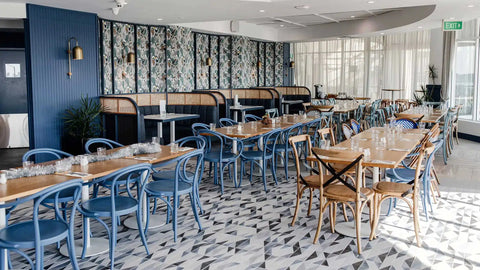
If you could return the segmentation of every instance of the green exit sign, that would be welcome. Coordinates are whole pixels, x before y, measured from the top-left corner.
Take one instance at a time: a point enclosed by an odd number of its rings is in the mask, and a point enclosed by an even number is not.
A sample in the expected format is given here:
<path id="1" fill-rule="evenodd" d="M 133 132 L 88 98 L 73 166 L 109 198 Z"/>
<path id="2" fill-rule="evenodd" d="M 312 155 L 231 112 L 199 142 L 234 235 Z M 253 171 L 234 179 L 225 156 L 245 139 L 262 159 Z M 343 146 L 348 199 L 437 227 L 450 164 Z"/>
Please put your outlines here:
<path id="1" fill-rule="evenodd" d="M 462 30 L 463 24 L 463 22 L 461 21 L 444 21 L 443 24 L 443 31 L 455 31 Z"/>

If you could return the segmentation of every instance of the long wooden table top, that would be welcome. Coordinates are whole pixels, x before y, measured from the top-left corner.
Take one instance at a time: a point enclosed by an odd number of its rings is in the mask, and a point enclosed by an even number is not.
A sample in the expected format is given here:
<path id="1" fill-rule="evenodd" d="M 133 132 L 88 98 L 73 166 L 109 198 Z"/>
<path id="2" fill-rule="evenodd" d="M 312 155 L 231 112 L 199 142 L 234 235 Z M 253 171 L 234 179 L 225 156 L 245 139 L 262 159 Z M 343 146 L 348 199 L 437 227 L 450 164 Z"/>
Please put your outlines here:
<path id="1" fill-rule="evenodd" d="M 355 135 L 350 139 L 342 142 L 335 146 L 330 148 L 330 150 L 336 151 L 334 158 L 337 159 L 347 158 L 352 151 L 351 146 L 351 140 L 356 140 L 358 143 L 358 147 L 364 149 L 370 149 L 370 158 L 363 161 L 363 166 L 385 168 L 397 168 L 403 159 L 404 160 L 409 153 L 417 146 L 428 131 L 429 130 L 413 129 L 409 129 L 400 134 L 395 135 L 395 140 L 391 144 L 387 142 L 387 146 L 383 149 L 376 149 L 372 141 L 373 141 L 374 132 L 378 132 L 378 138 L 385 137 L 388 141 L 389 137 L 386 137 L 384 128 L 372 128 Z M 310 157 L 309 160 L 315 161 L 316 157 Z"/>
<path id="2" fill-rule="evenodd" d="M 412 108 L 400 113 L 396 113 L 397 117 L 403 118 L 418 119 L 423 116 L 423 117 L 420 122 L 429 123 L 434 123 L 439 122 L 442 117 L 447 113 L 447 110 L 444 110 L 434 109 L 432 114 L 424 114 L 418 113 Z"/>
<path id="3" fill-rule="evenodd" d="M 215 131 L 227 136 L 242 139 L 249 138 L 261 135 L 269 132 L 274 129 L 283 129 L 288 128 L 296 124 L 301 123 L 307 123 L 317 119 L 313 117 L 307 117 L 291 115 L 286 115 L 283 117 L 277 117 L 272 119 L 275 119 L 275 123 L 270 124 L 266 125 L 259 121 L 244 123 L 241 129 L 238 128 L 238 125 L 227 127 L 216 128 Z"/>
<path id="4" fill-rule="evenodd" d="M 164 162 L 177 157 L 194 150 L 193 148 L 184 149 L 180 148 L 178 152 L 171 152 L 171 147 L 161 145 L 161 152 L 150 154 L 143 154 L 132 157 L 114 159 L 90 163 L 87 166 L 73 165 L 70 172 L 58 173 L 50 175 L 33 176 L 7 180 L 7 184 L 0 184 L 0 202 L 8 201 L 28 196 L 54 185 L 74 179 L 80 178 L 86 182 L 96 178 L 105 176 L 125 167 L 141 163 L 148 163 L 152 164 Z M 68 175 L 76 172 L 89 174 L 84 176 L 74 176 Z M 117 148 L 107 151 L 111 153 L 122 148 Z M 51 165 L 52 161 L 47 163 Z"/>

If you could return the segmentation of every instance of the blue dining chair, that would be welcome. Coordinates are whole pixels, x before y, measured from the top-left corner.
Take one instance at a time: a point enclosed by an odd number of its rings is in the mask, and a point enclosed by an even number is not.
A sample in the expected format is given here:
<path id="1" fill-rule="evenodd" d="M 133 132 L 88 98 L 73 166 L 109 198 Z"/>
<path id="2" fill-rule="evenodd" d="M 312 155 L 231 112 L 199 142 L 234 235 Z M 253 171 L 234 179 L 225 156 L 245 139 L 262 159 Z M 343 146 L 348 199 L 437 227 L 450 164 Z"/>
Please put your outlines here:
<path id="1" fill-rule="evenodd" d="M 22 157 L 22 161 L 26 161 L 33 157 L 35 160 L 39 156 L 49 159 L 42 161 L 49 161 L 68 157 L 72 157 L 72 155 L 68 153 L 64 152 L 60 150 L 49 148 L 36 148 L 38 149 L 33 149 L 26 152 Z M 68 203 L 74 200 L 75 187 L 70 188 L 72 189 L 66 189 L 61 191 L 59 195 L 58 201 L 62 204 L 62 209 L 65 209 L 67 204 Z M 55 198 L 53 196 L 42 201 L 42 205 L 48 208 L 53 208 L 52 202 L 53 204 Z M 63 218 L 66 221 L 66 211 L 62 210 Z M 57 248 L 60 248 L 60 243 L 57 243 Z"/>
<path id="2" fill-rule="evenodd" d="M 433 208 L 431 202 L 430 189 L 431 191 L 431 181 L 433 177 L 432 171 L 433 169 L 433 162 L 435 154 L 443 145 L 445 142 L 441 139 L 433 142 L 434 147 L 432 151 L 426 156 L 426 160 L 425 167 L 422 171 L 421 178 L 423 185 L 423 191 L 421 194 L 421 198 L 424 212 L 427 220 L 429 219 L 428 214 L 427 207 L 428 203 L 432 212 L 433 212 Z M 405 183 L 409 183 L 415 179 L 415 171 L 416 169 L 409 166 L 404 162 L 402 162 L 403 168 L 387 169 L 385 172 L 385 176 L 389 178 L 391 182 Z M 409 158 L 420 155 L 418 153 L 413 153 L 406 156 Z M 391 200 L 387 214 L 387 216 L 390 212 L 392 207 L 392 201 Z M 418 165 L 423 161 L 417 161 Z M 394 200 L 393 204 L 396 205 L 396 203 Z"/>
<path id="3" fill-rule="evenodd" d="M 351 129 L 353 130 L 354 134 L 354 135 L 358 134 L 363 131 L 362 130 L 361 124 L 354 119 L 351 119 L 350 122 Z"/>
<path id="4" fill-rule="evenodd" d="M 136 212 L 137 224 L 138 228 L 142 228 L 142 223 L 141 219 L 142 215 L 141 202 L 145 194 L 145 184 L 149 178 L 152 166 L 146 163 L 142 163 L 126 167 L 106 176 L 94 180 L 93 183 L 99 183 L 105 181 L 111 181 L 110 195 L 101 196 L 82 202 L 79 211 L 82 213 L 85 225 L 87 218 L 92 218 L 96 220 L 106 228 L 109 239 L 109 246 L 110 268 L 114 269 L 115 248 L 117 241 L 117 221 L 120 217 L 131 213 Z M 120 195 L 115 191 L 121 186 L 117 182 L 122 179 L 126 179 L 125 187 L 127 194 Z M 139 229 L 139 235 L 148 255 L 149 251 L 145 237 L 144 230 Z M 137 187 L 137 198 L 134 197 L 130 188 L 134 181 Z M 84 237 L 83 249 L 82 254 L 82 259 L 84 259 L 87 245 L 86 241 L 86 237 Z M 111 218 L 111 229 L 104 221 L 100 218 Z M 84 236 L 87 232 L 85 226 L 84 228 Z"/>
<path id="5" fill-rule="evenodd" d="M 119 147 L 123 147 L 124 145 L 112 140 L 104 138 L 91 138 L 93 139 L 89 139 L 85 144 L 85 151 L 87 154 L 91 154 L 92 153 L 89 148 L 90 148 L 91 145 L 100 146 L 104 146 L 109 149 L 111 149 Z"/>
<path id="6" fill-rule="evenodd" d="M 113 149 L 119 147 L 123 147 L 124 145 L 112 140 L 104 138 L 93 138 L 88 140 L 85 144 L 85 150 L 87 154 L 91 154 L 92 153 L 89 149 L 91 145 L 100 146 L 104 146 L 109 149 Z M 111 181 L 102 181 L 97 184 L 93 184 L 94 188 L 93 189 L 93 197 L 97 197 L 98 195 L 99 186 L 102 186 L 109 189 L 111 188 Z M 126 181 L 126 179 L 122 180 L 117 181 L 117 185 L 125 185 Z M 117 192 L 122 192 L 127 191 L 124 189 L 116 189 L 117 194 L 119 193 Z"/>
<path id="7" fill-rule="evenodd" d="M 275 184 L 279 184 L 278 183 L 276 175 L 276 170 L 274 162 L 275 146 L 279 136 L 283 130 L 280 129 L 275 129 L 256 138 L 258 141 L 258 145 L 263 145 L 263 149 L 253 150 L 244 150 L 240 156 L 241 160 L 241 172 L 244 172 L 244 167 L 246 162 L 250 162 L 250 178 L 249 180 L 252 184 L 252 179 L 254 164 L 255 164 L 261 169 L 262 175 L 262 179 L 264 186 L 265 193 L 267 192 L 266 175 L 267 167 L 269 160 L 273 179 L 274 177 Z M 241 185 L 243 174 L 241 173 L 240 178 L 239 185 Z"/>
<path id="8" fill-rule="evenodd" d="M 210 126 L 208 124 L 200 123 L 194 123 L 193 125 L 192 123 L 191 129 L 192 127 L 192 132 L 194 136 L 198 136 L 200 135 L 198 131 L 201 130 L 210 129 Z"/>
<path id="9" fill-rule="evenodd" d="M 320 117 L 305 124 L 304 125 L 304 130 L 305 134 L 309 134 L 310 135 L 313 146 L 315 146 L 316 141 L 318 141 L 318 130 L 322 128 L 322 122 L 323 120 L 320 113 Z"/>
<path id="10" fill-rule="evenodd" d="M 0 230 L 0 268 L 3 269 L 7 258 L 5 251 L 13 251 L 19 254 L 27 260 L 31 269 L 39 270 L 44 268 L 43 260 L 44 246 L 59 242 L 64 239 L 66 239 L 70 259 L 73 269 L 79 269 L 75 254 L 74 239 L 73 233 L 75 226 L 74 222 L 82 187 L 82 179 L 75 179 L 52 186 L 34 194 L 5 204 L 0 204 L 0 208 L 5 209 L 11 209 L 21 204 L 28 202 L 33 202 L 33 216 L 31 220 L 11 224 Z M 40 205 L 45 204 L 47 199 L 52 206 L 55 212 L 56 219 L 39 218 Z M 60 201 L 60 194 L 68 190 L 73 192 L 73 198 L 71 207 L 65 208 Z M 27 254 L 19 249 L 30 249 L 35 248 L 35 263 L 31 260 Z M 59 211 L 67 211 L 71 211 L 69 220 L 62 217 Z"/>
<path id="11" fill-rule="evenodd" d="M 284 129 L 280 135 L 280 138 L 274 146 L 275 155 L 274 159 L 275 167 L 278 168 L 277 156 L 278 158 L 279 156 L 284 163 L 284 168 L 286 176 L 286 180 L 288 181 L 288 177 L 289 155 L 292 154 L 293 156 L 293 150 L 291 146 L 288 142 L 289 138 L 292 136 L 298 135 L 301 131 L 303 127 L 303 123 L 298 123 L 288 128 Z M 268 147 L 273 147 L 273 145 L 269 144 Z"/>
<path id="12" fill-rule="evenodd" d="M 235 121 L 231 119 L 227 118 L 221 118 L 220 117 L 219 122 L 220 127 L 222 127 L 238 125 L 238 122 Z"/>
<path id="13" fill-rule="evenodd" d="M 24 154 L 22 158 L 22 162 L 29 160 L 32 157 L 36 159 L 39 155 L 41 155 L 45 157 L 48 156 L 48 159 L 44 161 L 49 161 L 53 160 L 60 159 L 67 157 L 71 157 L 72 155 L 63 151 L 51 148 L 37 148 L 28 151 Z"/>
<path id="14" fill-rule="evenodd" d="M 222 195 L 224 190 L 223 179 L 223 174 L 226 168 L 233 164 L 236 160 L 242 153 L 244 148 L 243 141 L 236 138 L 232 138 L 224 135 L 218 132 L 210 130 L 202 130 L 200 132 L 207 142 L 204 159 L 205 161 L 210 162 L 214 164 L 214 183 L 217 184 L 220 177 L 221 193 Z M 237 153 L 234 153 L 232 147 L 226 147 L 229 145 L 233 146 L 234 142 L 238 143 L 237 144 Z M 221 175 L 218 178 L 218 172 Z"/>
<path id="15" fill-rule="evenodd" d="M 258 116 L 251 114 L 246 114 L 245 117 L 245 122 L 257 121 L 262 120 L 262 118 Z"/>
<path id="16" fill-rule="evenodd" d="M 167 224 L 169 221 L 171 211 L 172 215 L 172 227 L 174 235 L 174 240 L 176 243 L 177 237 L 177 219 L 179 203 L 179 198 L 183 195 L 189 195 L 191 206 L 193 212 L 200 231 L 202 230 L 202 228 L 198 214 L 195 199 L 203 168 L 203 163 L 204 153 L 201 148 L 185 154 L 172 160 L 175 164 L 174 177 L 171 181 L 154 181 L 146 184 L 145 190 L 148 202 L 150 198 L 158 198 L 165 202 L 167 206 Z M 147 220 L 145 228 L 145 235 L 148 231 L 149 217 L 149 211 L 147 215 Z M 187 164 L 195 164 L 193 168 L 189 168 Z"/>
<path id="17" fill-rule="evenodd" d="M 169 170 L 159 171 L 158 169 L 166 166 L 177 161 L 172 160 L 165 163 L 156 164 L 151 168 L 153 168 L 152 179 L 155 181 L 175 181 L 175 170 Z M 178 140 L 173 143 L 178 143 L 179 147 L 191 146 L 195 146 L 198 149 L 204 152 L 206 144 L 205 138 L 201 136 L 193 137 L 195 136 L 190 136 Z M 200 200 L 199 193 L 199 189 L 198 191 L 199 186 L 197 185 L 193 193 L 195 201 L 200 210 L 200 213 L 203 213 L 203 209 Z M 200 173 L 199 184 L 203 176 L 204 167 L 204 163 L 202 161 L 202 165 Z M 154 208 L 152 213 L 154 215 L 157 204 L 157 199 L 154 202 Z M 188 171 L 185 173 L 191 178 L 194 174 Z"/>

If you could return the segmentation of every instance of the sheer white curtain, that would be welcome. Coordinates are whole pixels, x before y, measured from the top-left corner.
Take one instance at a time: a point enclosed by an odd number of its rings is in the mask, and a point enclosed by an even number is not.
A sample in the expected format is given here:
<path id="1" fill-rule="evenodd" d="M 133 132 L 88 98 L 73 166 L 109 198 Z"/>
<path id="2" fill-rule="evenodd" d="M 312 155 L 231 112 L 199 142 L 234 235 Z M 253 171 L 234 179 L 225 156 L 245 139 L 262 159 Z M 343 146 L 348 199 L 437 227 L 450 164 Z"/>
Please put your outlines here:
<path id="1" fill-rule="evenodd" d="M 379 36 L 338 40 L 329 40 L 314 42 L 294 43 L 292 47 L 296 67 L 295 72 L 295 84 L 307 86 L 313 90 L 314 84 L 322 84 L 325 93 L 345 92 L 352 96 L 366 96 L 374 98 L 382 97 L 381 88 L 392 88 L 405 89 L 401 96 L 395 95 L 396 98 L 409 98 L 413 96 L 413 91 L 420 89 L 420 85 L 428 83 L 428 69 L 430 45 L 430 31 L 421 31 L 419 32 L 406 33 L 384 36 Z"/>
<path id="2" fill-rule="evenodd" d="M 419 90 L 422 85 L 428 84 L 428 70 L 430 51 L 430 31 L 413 32 L 389 35 L 385 37 L 384 49 L 385 55 L 384 59 L 383 82 L 383 88 L 396 89 L 403 89 L 399 97 L 410 99 L 412 98 L 415 90 Z M 388 98 L 389 94 L 383 93 L 384 96 Z"/>

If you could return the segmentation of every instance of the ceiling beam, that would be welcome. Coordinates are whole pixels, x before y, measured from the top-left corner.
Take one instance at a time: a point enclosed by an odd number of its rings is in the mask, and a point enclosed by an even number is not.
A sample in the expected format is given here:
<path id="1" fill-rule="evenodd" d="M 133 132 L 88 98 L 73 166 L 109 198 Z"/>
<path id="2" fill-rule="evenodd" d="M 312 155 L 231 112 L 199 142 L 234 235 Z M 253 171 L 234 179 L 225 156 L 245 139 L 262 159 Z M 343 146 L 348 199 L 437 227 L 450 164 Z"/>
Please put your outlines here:
<path id="1" fill-rule="evenodd" d="M 271 19 L 281 21 L 286 23 L 295 25 L 303 27 L 307 27 L 306 25 L 298 23 L 284 19 L 276 17 L 270 17 Z"/>
<path id="2" fill-rule="evenodd" d="M 317 16 L 325 19 L 331 21 L 338 23 L 339 23 L 341 22 L 330 17 L 320 14 L 314 14 L 312 15 Z"/>

